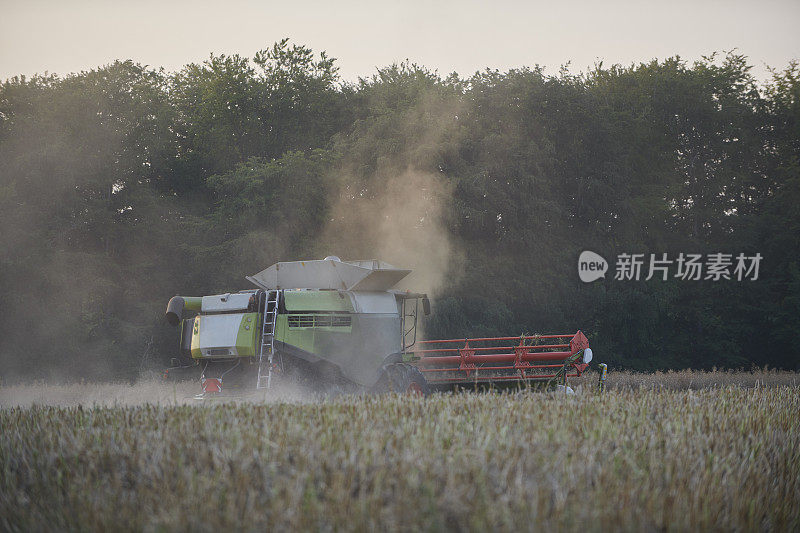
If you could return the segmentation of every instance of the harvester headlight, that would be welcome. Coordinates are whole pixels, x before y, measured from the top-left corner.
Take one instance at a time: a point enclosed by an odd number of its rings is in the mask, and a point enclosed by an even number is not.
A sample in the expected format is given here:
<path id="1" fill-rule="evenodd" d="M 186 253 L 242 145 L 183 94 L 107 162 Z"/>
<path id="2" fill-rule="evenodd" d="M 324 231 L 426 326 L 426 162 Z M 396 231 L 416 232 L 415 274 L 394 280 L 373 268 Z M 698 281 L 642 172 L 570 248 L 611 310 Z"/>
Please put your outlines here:
<path id="1" fill-rule="evenodd" d="M 583 357 L 583 363 L 587 364 L 592 361 L 593 355 L 591 348 L 587 348 L 584 350 Z"/>

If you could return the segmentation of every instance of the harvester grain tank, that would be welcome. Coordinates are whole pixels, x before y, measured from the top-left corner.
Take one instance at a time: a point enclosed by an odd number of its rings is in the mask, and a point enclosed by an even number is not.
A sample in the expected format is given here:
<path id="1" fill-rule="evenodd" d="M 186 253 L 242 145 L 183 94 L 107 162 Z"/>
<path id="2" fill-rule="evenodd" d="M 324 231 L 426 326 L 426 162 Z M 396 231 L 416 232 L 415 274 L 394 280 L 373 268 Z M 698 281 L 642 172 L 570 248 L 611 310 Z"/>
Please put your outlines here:
<path id="1" fill-rule="evenodd" d="M 564 382 L 569 375 L 580 375 L 592 358 L 587 339 L 580 331 L 575 334 L 417 341 L 417 324 L 420 314 L 429 314 L 430 303 L 426 295 L 392 288 L 412 271 L 398 268 L 378 260 L 344 261 L 333 255 L 322 260 L 280 262 L 246 278 L 258 288 L 201 297 L 173 296 L 167 307 L 166 320 L 180 328 L 180 347 L 184 364 L 167 372 L 199 371 L 204 393 L 220 392 L 223 388 L 269 389 L 275 380 L 290 379 L 308 382 L 316 389 L 333 387 L 343 390 L 418 392 L 461 386 L 517 384 L 523 382 Z"/>

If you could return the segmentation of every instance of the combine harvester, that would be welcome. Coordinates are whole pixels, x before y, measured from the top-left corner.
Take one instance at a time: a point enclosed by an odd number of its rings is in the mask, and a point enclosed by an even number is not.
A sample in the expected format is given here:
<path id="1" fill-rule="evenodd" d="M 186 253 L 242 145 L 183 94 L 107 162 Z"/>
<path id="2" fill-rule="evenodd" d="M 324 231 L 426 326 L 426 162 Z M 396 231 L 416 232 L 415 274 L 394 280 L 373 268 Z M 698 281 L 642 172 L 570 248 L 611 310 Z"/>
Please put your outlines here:
<path id="1" fill-rule="evenodd" d="M 259 288 L 203 297 L 172 297 L 167 307 L 166 320 L 180 329 L 180 359 L 165 374 L 170 377 L 187 377 L 187 373 L 200 379 L 204 396 L 221 392 L 268 389 L 281 380 L 304 383 L 314 390 L 393 392 L 427 394 L 431 391 L 463 388 L 540 385 L 566 387 L 566 378 L 581 375 L 593 357 L 583 332 L 560 335 L 528 335 L 509 337 L 417 341 L 417 323 L 420 311 L 430 314 L 428 295 L 392 289 L 412 271 L 396 268 L 379 260 L 343 261 L 332 255 L 323 260 L 280 262 L 246 279 Z"/>

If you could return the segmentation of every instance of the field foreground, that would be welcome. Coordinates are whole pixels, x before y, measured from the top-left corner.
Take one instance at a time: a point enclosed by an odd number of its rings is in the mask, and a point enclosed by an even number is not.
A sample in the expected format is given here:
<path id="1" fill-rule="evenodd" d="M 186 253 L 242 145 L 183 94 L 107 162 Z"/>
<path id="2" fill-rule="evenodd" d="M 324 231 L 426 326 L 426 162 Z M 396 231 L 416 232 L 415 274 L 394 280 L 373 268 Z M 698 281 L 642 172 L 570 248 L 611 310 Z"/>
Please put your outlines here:
<path id="1" fill-rule="evenodd" d="M 425 399 L 402 397 L 345 397 L 319 402 L 234 403 L 190 405 L 40 406 L 0 408 L 0 530 L 78 529 L 133 530 L 175 529 L 186 530 L 290 528 L 364 530 L 520 529 L 641 530 L 798 530 L 800 517 L 800 386 L 750 387 L 725 386 L 698 390 L 611 390 L 600 396 L 587 391 L 571 397 L 556 393 L 442 394 Z"/>

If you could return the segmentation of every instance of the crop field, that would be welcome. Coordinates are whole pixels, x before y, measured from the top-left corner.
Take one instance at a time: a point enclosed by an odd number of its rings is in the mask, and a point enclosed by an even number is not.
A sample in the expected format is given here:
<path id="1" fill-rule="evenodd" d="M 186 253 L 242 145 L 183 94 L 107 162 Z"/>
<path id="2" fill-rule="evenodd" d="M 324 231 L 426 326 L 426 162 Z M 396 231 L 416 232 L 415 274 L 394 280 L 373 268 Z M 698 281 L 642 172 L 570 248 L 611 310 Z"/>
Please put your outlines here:
<path id="1" fill-rule="evenodd" d="M 196 386 L 135 385 L 2 386 L 0 394 L 0 530 L 243 530 L 286 529 L 381 531 L 440 530 L 799 530 L 800 522 L 800 385 L 797 373 L 761 372 L 749 373 L 610 374 L 608 391 L 597 395 L 592 376 L 576 383 L 576 395 L 529 391 L 439 394 L 426 398 L 391 396 L 345 396 L 323 399 L 286 395 L 259 401 L 197 402 L 187 399 Z"/>

